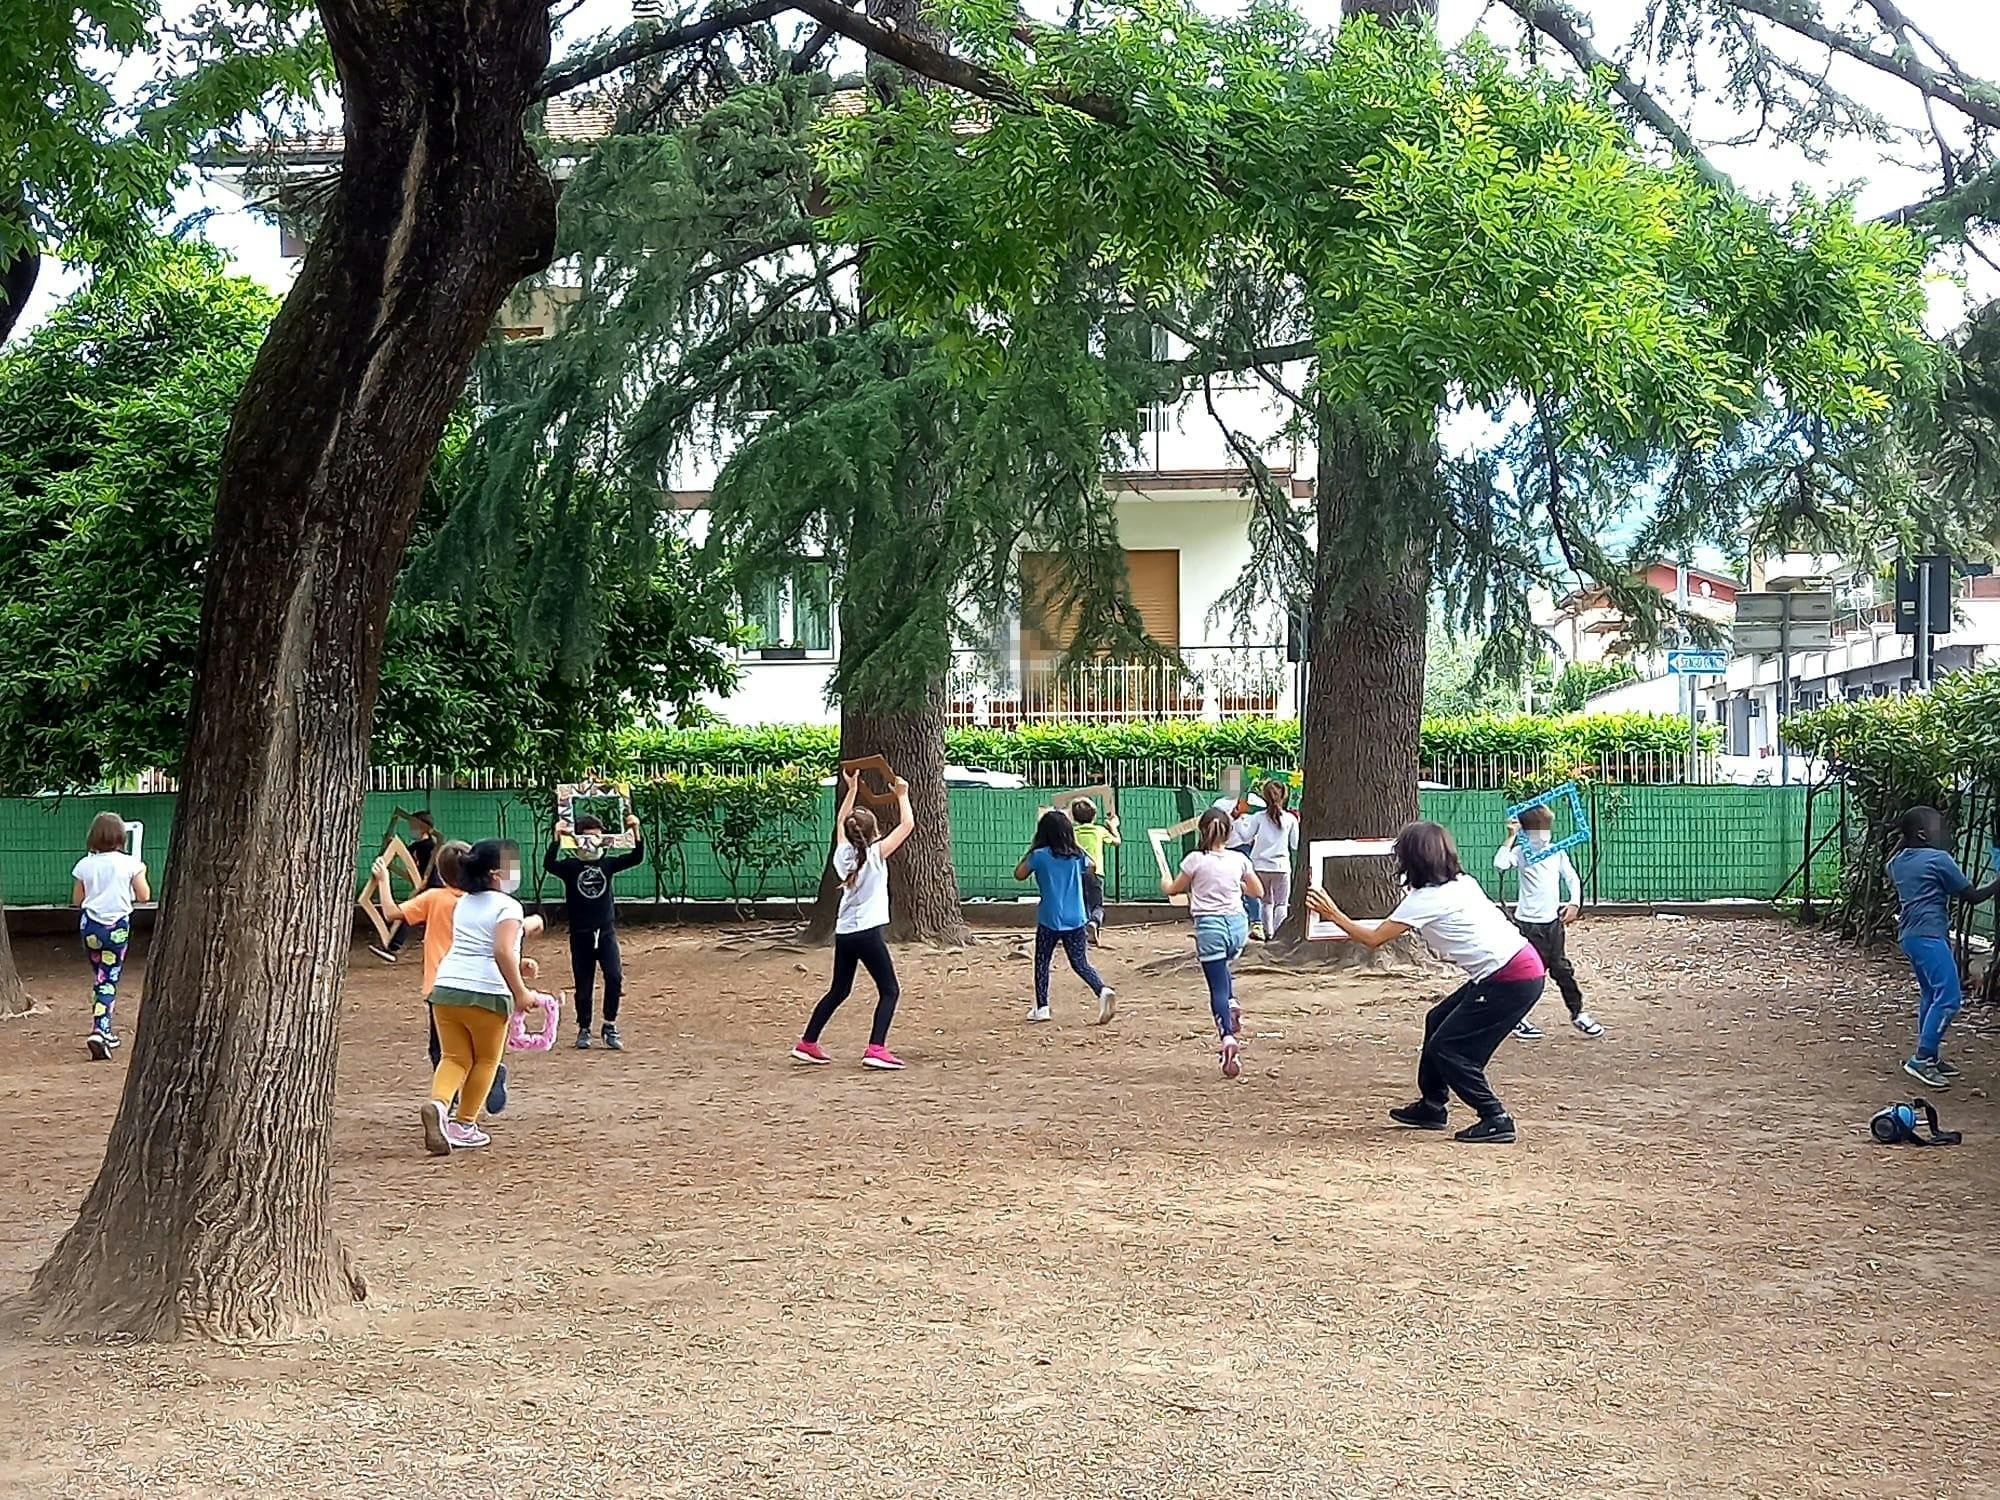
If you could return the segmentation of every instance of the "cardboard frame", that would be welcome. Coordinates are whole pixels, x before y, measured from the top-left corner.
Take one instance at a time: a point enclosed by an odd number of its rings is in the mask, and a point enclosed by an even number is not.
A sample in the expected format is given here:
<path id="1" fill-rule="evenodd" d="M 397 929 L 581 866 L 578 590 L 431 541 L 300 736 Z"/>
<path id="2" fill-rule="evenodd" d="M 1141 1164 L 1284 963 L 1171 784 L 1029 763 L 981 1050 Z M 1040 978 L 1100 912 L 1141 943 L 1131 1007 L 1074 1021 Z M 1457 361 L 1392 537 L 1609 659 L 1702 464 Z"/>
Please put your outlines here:
<path id="1" fill-rule="evenodd" d="M 632 814 L 629 783 L 586 780 L 580 782 L 559 784 L 556 789 L 556 821 L 574 824 L 576 802 L 616 801 L 616 817 L 607 820 L 600 847 L 607 850 L 628 850 L 636 847 L 635 838 L 624 822 Z M 560 839 L 562 849 L 574 850 L 578 843 L 573 833 Z"/>
<path id="2" fill-rule="evenodd" d="M 1100 825 L 1117 817 L 1115 789 L 1106 784 L 1050 793 L 1050 800 L 1038 810 L 1037 817 L 1051 810 L 1060 810 L 1067 814 L 1072 803 L 1079 798 L 1089 798 L 1098 806 Z"/>
<path id="3" fill-rule="evenodd" d="M 1538 806 L 1562 804 L 1567 806 L 1572 816 L 1574 830 L 1560 839 L 1553 839 L 1546 847 L 1533 847 L 1522 841 L 1516 841 L 1523 867 L 1538 864 L 1556 854 L 1589 842 L 1591 835 L 1587 814 L 1577 785 L 1573 781 L 1563 783 L 1535 797 L 1506 809 L 1506 818 L 1514 821 L 1525 811 Z"/>
<path id="4" fill-rule="evenodd" d="M 394 829 L 398 819 L 408 822 L 408 815 L 399 808 L 391 818 L 390 831 L 385 836 L 378 858 L 387 857 L 393 869 L 399 862 L 414 892 L 421 887 L 427 872 L 420 870 L 411 851 Z M 367 916 L 383 945 L 387 945 L 403 924 L 391 921 L 381 908 L 372 871 L 364 878 L 355 902 Z"/>
<path id="5" fill-rule="evenodd" d="M 1376 858 L 1394 856 L 1394 839 L 1312 840 L 1307 847 L 1306 883 L 1308 887 L 1320 884 L 1323 865 L 1330 859 Z M 1347 941 L 1349 936 L 1332 922 L 1312 912 L 1308 906 L 1305 936 L 1308 941 Z"/>
<path id="6" fill-rule="evenodd" d="M 857 803 L 875 813 L 880 830 L 885 833 L 895 825 L 899 803 L 893 788 L 897 775 L 884 756 L 876 754 L 841 761 L 839 767 L 841 773 L 853 773 L 857 779 Z M 870 771 L 880 777 L 881 790 L 870 785 L 869 776 Z M 836 781 L 836 795 L 839 796 L 839 785 Z"/>
<path id="7" fill-rule="evenodd" d="M 1199 817 L 1182 821 L 1168 827 L 1148 829 L 1148 838 L 1153 850 L 1162 882 L 1169 882 L 1179 874 L 1177 865 L 1170 865 L 1165 846 L 1169 839 L 1179 840 L 1199 829 Z M 1184 893 L 1168 898 L 1172 905 L 1186 907 L 1189 903 L 1189 896 Z"/>

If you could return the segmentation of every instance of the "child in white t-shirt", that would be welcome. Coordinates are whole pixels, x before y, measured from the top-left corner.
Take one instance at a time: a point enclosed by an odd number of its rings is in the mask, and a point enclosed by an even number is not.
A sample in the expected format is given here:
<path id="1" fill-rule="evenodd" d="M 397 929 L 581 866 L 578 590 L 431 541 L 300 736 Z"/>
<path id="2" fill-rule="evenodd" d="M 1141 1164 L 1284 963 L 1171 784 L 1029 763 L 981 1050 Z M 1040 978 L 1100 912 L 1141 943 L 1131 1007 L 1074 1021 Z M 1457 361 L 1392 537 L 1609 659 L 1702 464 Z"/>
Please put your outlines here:
<path id="1" fill-rule="evenodd" d="M 1427 1013 L 1418 1070 L 1419 1100 L 1389 1112 L 1397 1123 L 1421 1129 L 1444 1130 L 1450 1092 L 1479 1112 L 1479 1122 L 1458 1132 L 1456 1140 L 1478 1143 L 1513 1143 L 1516 1125 L 1487 1082 L 1484 1069 L 1499 1044 L 1542 996 L 1546 970 L 1535 948 L 1462 868 L 1450 832 L 1434 822 L 1408 824 L 1395 841 L 1394 856 L 1407 894 L 1390 917 L 1374 923 L 1351 919 L 1317 886 L 1307 892 L 1307 907 L 1341 928 L 1349 938 L 1373 949 L 1414 931 L 1436 955 L 1462 968 L 1468 981 Z"/>
<path id="2" fill-rule="evenodd" d="M 1219 1040 L 1222 1075 L 1232 1079 L 1240 1076 L 1240 1007 L 1235 1003 L 1230 965 L 1244 950 L 1250 933 L 1245 897 L 1261 897 L 1264 889 L 1248 858 L 1228 845 L 1234 835 L 1234 820 L 1229 812 L 1213 806 L 1202 814 L 1198 827 L 1200 849 L 1185 856 L 1178 876 L 1161 880 L 1162 890 L 1171 897 L 1187 893 L 1195 927 L 1198 959 L 1203 970 Z"/>
<path id="3" fill-rule="evenodd" d="M 1262 887 L 1263 914 L 1262 935 L 1275 940 L 1289 917 L 1289 884 L 1300 842 L 1299 820 L 1286 806 L 1290 789 L 1282 781 L 1270 780 L 1263 785 L 1264 806 L 1234 819 L 1233 844 L 1240 849 L 1247 848 L 1248 857 Z"/>
<path id="4" fill-rule="evenodd" d="M 73 866 L 73 904 L 79 908 L 82 941 L 92 969 L 92 1023 L 86 1046 L 94 1060 L 107 1060 L 120 1041 L 113 1025 L 113 1009 L 131 934 L 131 917 L 137 903 L 152 899 L 145 864 L 126 851 L 127 827 L 117 813 L 105 812 L 94 817 L 87 836 L 87 853 Z"/>
<path id="5" fill-rule="evenodd" d="M 852 990 L 857 965 L 866 969 L 878 987 L 878 1001 L 862 1065 L 873 1069 L 896 1070 L 905 1065 L 885 1044 L 900 992 L 885 935 L 890 916 L 887 860 L 907 839 L 914 828 L 907 781 L 898 776 L 892 785 L 898 800 L 899 822 L 884 836 L 872 811 L 856 806 L 859 790 L 858 775 L 843 772 L 844 799 L 837 818 L 843 839 L 831 859 L 834 873 L 842 885 L 835 928 L 832 981 L 829 990 L 812 1012 L 803 1035 L 791 1050 L 791 1058 L 811 1065 L 831 1062 L 818 1041 L 825 1027 Z"/>
<path id="6" fill-rule="evenodd" d="M 1518 822 L 1509 821 L 1508 836 L 1495 853 L 1495 870 L 1519 869 L 1519 890 L 1514 916 L 1516 925 L 1535 947 L 1564 1001 L 1574 1027 L 1586 1037 L 1600 1038 L 1605 1030 L 1586 1009 L 1581 989 L 1566 951 L 1567 925 L 1580 915 L 1581 883 L 1567 852 L 1559 851 L 1530 860 L 1526 853 L 1547 848 L 1552 838 L 1553 816 L 1546 804 L 1524 809 Z M 1514 1035 L 1527 1040 L 1539 1039 L 1543 1033 L 1525 1018 L 1517 1027 Z"/>

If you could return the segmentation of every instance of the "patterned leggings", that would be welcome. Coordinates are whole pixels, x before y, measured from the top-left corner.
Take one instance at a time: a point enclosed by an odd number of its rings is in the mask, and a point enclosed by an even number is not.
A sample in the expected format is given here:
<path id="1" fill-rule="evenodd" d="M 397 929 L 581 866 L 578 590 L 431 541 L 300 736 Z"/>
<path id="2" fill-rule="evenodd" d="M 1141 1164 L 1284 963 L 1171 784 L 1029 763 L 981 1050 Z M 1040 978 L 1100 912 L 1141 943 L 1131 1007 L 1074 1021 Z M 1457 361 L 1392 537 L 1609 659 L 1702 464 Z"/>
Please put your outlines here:
<path id="1" fill-rule="evenodd" d="M 84 946 L 92 968 L 92 1027 L 95 1032 L 106 1033 L 112 1031 L 112 1017 L 117 995 L 117 989 L 131 934 L 129 917 L 115 924 L 99 923 L 85 916 L 80 928 Z"/>

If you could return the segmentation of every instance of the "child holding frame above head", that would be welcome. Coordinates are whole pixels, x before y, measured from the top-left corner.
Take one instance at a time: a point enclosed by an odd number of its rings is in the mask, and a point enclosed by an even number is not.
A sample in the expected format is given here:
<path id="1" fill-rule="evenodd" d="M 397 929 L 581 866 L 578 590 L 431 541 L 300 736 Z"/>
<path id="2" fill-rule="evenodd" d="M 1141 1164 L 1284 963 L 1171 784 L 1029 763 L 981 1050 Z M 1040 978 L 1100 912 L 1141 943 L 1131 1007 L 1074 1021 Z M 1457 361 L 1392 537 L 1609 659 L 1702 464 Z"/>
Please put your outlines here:
<path id="1" fill-rule="evenodd" d="M 1032 1022 L 1048 1022 L 1050 976 L 1055 948 L 1061 946 L 1073 971 L 1088 986 L 1097 1001 L 1096 1025 L 1109 1024 L 1115 1013 L 1115 991 L 1105 983 L 1089 961 L 1087 947 L 1089 925 L 1084 885 L 1088 862 L 1069 816 L 1056 808 L 1043 812 L 1031 847 L 1018 864 L 1014 875 L 1018 882 L 1034 878 L 1039 892 L 1034 965 L 1035 1001 L 1028 1018 Z"/>
<path id="2" fill-rule="evenodd" d="M 1198 827 L 1199 849 L 1184 856 L 1179 875 L 1161 881 L 1162 891 L 1171 898 L 1187 893 L 1195 927 L 1198 959 L 1203 970 L 1218 1035 L 1221 1070 L 1226 1079 L 1239 1077 L 1241 1008 L 1235 1002 L 1230 964 L 1244 952 L 1250 932 L 1245 898 L 1261 898 L 1264 889 L 1247 856 L 1229 846 L 1234 835 L 1234 817 L 1222 808 L 1212 807 L 1202 813 Z"/>
<path id="3" fill-rule="evenodd" d="M 1083 897 L 1090 940 L 1101 944 L 1105 902 L 1103 876 L 1105 865 L 1104 851 L 1107 845 L 1122 845 L 1117 816 L 1108 814 L 1100 823 L 1098 806 L 1092 798 L 1079 796 L 1073 800 L 1069 809 L 1075 840 L 1088 862 L 1083 878 Z"/>
<path id="4" fill-rule="evenodd" d="M 1429 1131 L 1446 1129 L 1450 1092 L 1477 1111 L 1478 1122 L 1456 1133 L 1456 1140 L 1472 1143 L 1513 1143 L 1516 1125 L 1487 1082 L 1484 1068 L 1501 1042 L 1542 996 L 1546 969 L 1533 945 L 1463 870 L 1451 834 L 1435 822 L 1415 822 L 1403 828 L 1392 849 L 1406 894 L 1389 918 L 1364 922 L 1347 916 L 1324 890 L 1314 885 L 1305 897 L 1309 909 L 1339 927 L 1349 939 L 1373 949 L 1413 931 L 1438 956 L 1462 968 L 1468 981 L 1427 1013 L 1418 1069 L 1419 1099 L 1388 1112 L 1396 1123 Z"/>
<path id="5" fill-rule="evenodd" d="M 1495 870 L 1519 869 L 1519 889 L 1514 916 L 1515 924 L 1532 943 L 1563 998 L 1573 1026 L 1586 1037 L 1600 1038 L 1605 1030 L 1585 1009 L 1582 993 L 1566 951 L 1566 926 L 1580 914 L 1581 886 L 1578 874 L 1566 851 L 1558 851 L 1528 862 L 1522 850 L 1546 849 L 1552 837 L 1553 813 L 1545 803 L 1522 809 L 1518 820 L 1509 820 L 1508 836 L 1494 855 Z M 1540 1039 L 1542 1032 L 1524 1017 L 1513 1033 L 1524 1040 Z"/>
<path id="6" fill-rule="evenodd" d="M 835 928 L 832 983 L 811 1014 L 805 1032 L 789 1054 L 795 1061 L 819 1065 L 832 1061 L 818 1042 L 823 1030 L 851 992 L 857 966 L 865 967 L 878 988 L 878 1001 L 862 1065 L 878 1070 L 898 1070 L 905 1064 L 885 1045 L 900 993 L 885 934 L 890 918 L 887 859 L 901 847 L 914 828 L 907 780 L 897 776 L 892 782 L 900 820 L 885 837 L 873 812 L 856 806 L 860 789 L 858 772 L 842 771 L 843 799 L 837 820 L 841 841 L 833 854 L 832 867 L 841 891 Z"/>

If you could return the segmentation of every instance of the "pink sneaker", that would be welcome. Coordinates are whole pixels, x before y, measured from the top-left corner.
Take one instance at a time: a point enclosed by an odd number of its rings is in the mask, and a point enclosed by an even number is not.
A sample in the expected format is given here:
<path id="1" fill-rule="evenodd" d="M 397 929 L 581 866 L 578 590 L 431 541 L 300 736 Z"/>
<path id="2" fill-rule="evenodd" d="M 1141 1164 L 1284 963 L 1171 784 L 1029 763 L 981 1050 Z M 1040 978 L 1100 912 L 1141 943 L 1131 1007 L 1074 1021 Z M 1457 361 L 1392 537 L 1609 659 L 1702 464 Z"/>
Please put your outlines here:
<path id="1" fill-rule="evenodd" d="M 870 1068 L 884 1070 L 901 1070 L 905 1065 L 902 1060 L 888 1050 L 886 1046 L 872 1045 L 866 1049 L 863 1058 L 863 1066 Z"/>
<path id="2" fill-rule="evenodd" d="M 421 1118 L 426 1148 L 429 1153 L 436 1156 L 449 1156 L 452 1150 L 448 1133 L 446 1106 L 441 1101 L 425 1101 L 421 1111 Z"/>
<path id="3" fill-rule="evenodd" d="M 452 1151 L 481 1148 L 490 1144 L 490 1137 L 476 1125 L 453 1120 L 447 1123 L 445 1130 Z"/>
<path id="4" fill-rule="evenodd" d="M 833 1061 L 818 1043 L 801 1039 L 791 1050 L 790 1056 L 793 1060 L 804 1063 L 819 1065 L 827 1064 Z"/>
<path id="5" fill-rule="evenodd" d="M 1230 1037 L 1223 1040 L 1220 1050 L 1222 1075 L 1226 1078 L 1235 1079 L 1240 1075 L 1240 1046 L 1236 1038 Z"/>

